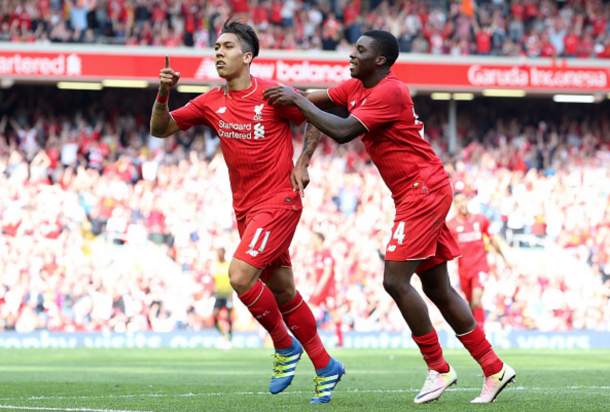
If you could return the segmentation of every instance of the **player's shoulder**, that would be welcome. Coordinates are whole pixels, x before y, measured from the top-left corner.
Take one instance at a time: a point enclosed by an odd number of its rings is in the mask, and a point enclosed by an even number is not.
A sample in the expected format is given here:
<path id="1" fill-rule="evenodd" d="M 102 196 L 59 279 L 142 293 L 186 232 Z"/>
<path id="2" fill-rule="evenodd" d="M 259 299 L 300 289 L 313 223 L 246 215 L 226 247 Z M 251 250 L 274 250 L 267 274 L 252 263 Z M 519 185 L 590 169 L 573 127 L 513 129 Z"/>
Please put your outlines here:
<path id="1" fill-rule="evenodd" d="M 359 79 L 353 78 L 351 78 L 341 83 L 337 86 L 336 87 L 345 89 L 346 90 L 354 91 L 359 90 L 364 88 L 363 84 L 362 83 Z"/>
<path id="2" fill-rule="evenodd" d="M 222 87 L 223 86 L 216 86 L 204 93 L 200 94 L 190 101 L 192 103 L 200 104 L 202 103 L 211 101 L 220 97 L 224 94 Z"/>
<path id="3" fill-rule="evenodd" d="M 402 99 L 411 100 L 410 92 L 408 86 L 402 81 L 396 77 L 392 75 L 393 76 L 388 76 L 379 83 L 375 91 L 386 97 L 393 97 L 398 99 Z"/>

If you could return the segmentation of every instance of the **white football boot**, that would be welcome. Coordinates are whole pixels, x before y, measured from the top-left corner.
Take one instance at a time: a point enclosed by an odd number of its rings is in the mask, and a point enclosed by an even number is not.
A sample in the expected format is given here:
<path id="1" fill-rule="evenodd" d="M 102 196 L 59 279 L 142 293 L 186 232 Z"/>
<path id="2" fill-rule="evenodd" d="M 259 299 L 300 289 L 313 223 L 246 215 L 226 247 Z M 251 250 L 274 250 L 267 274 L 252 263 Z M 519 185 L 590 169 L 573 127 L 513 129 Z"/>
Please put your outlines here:
<path id="1" fill-rule="evenodd" d="M 484 378 L 483 386 L 481 394 L 478 397 L 471 401 L 471 403 L 489 403 L 494 402 L 499 393 L 512 382 L 514 382 L 516 375 L 516 371 L 504 362 L 502 369 L 497 373 Z"/>
<path id="2" fill-rule="evenodd" d="M 414 403 L 419 404 L 428 403 L 439 399 L 447 388 L 457 383 L 457 374 L 453 368 L 449 364 L 449 371 L 446 373 L 440 373 L 434 370 L 429 370 L 423 387 L 419 394 L 414 399 Z"/>

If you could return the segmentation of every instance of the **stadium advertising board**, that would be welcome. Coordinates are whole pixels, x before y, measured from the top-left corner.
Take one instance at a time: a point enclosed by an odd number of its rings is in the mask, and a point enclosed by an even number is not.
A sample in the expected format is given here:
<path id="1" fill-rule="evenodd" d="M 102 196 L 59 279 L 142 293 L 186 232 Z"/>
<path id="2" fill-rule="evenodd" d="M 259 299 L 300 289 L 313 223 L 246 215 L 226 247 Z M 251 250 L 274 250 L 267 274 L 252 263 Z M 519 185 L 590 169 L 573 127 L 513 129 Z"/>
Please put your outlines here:
<path id="1" fill-rule="evenodd" d="M 467 90 L 474 91 L 493 88 L 535 90 L 551 92 L 562 91 L 607 93 L 610 89 L 610 66 L 602 61 L 589 60 L 585 62 L 577 60 L 524 60 L 490 59 L 488 63 L 482 58 L 459 58 L 447 57 L 443 59 L 403 55 L 392 68 L 398 77 L 413 88 L 436 90 Z M 191 83 L 214 83 L 221 82 L 216 73 L 211 51 L 158 50 L 151 52 L 139 50 L 137 54 L 128 54 L 124 51 L 89 52 L 78 49 L 63 48 L 56 51 L 40 50 L 0 49 L 0 77 L 8 78 L 48 81 L 59 80 L 80 80 L 97 81 L 107 79 L 143 79 L 156 82 L 166 52 L 170 54 L 172 68 L 181 72 L 181 81 Z M 350 78 L 347 56 L 339 53 L 322 54 L 268 53 L 268 57 L 258 57 L 252 67 L 252 73 L 259 77 L 303 87 L 321 87 L 333 85 Z"/>
<path id="2" fill-rule="evenodd" d="M 152 332 L 118 333 L 110 332 L 88 333 L 58 333 L 42 331 L 30 333 L 3 332 L 0 336 L 0 348 L 71 348 L 76 347 L 99 348 L 138 348 L 179 347 L 192 348 L 199 347 L 208 348 L 221 347 L 226 341 L 215 331 L 158 333 Z M 581 331 L 567 332 L 545 332 L 522 330 L 487 332 L 487 337 L 495 348 L 509 349 L 513 348 L 524 349 L 579 349 L 610 348 L 610 332 Z M 368 349 L 366 348 L 391 348 L 414 349 L 418 348 L 409 333 L 391 332 L 347 332 L 344 336 L 344 347 L 349 348 Z M 233 347 L 252 348 L 263 347 L 263 340 L 257 332 L 236 332 L 232 340 Z M 462 348 L 462 345 L 455 336 L 444 331 L 439 331 L 439 341 L 444 348 Z M 327 332 L 319 332 L 325 346 L 334 347 L 337 343 L 335 334 Z"/>

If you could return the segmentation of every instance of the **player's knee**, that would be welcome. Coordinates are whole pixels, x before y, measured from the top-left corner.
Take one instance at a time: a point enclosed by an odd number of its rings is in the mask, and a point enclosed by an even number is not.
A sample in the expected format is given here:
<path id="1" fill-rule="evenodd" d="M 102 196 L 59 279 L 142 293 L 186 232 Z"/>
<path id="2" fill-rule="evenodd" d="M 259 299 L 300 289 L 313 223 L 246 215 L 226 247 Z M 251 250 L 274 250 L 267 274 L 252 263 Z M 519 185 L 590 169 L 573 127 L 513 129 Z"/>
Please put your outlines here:
<path id="1" fill-rule="evenodd" d="M 237 269 L 233 268 L 233 270 L 230 270 L 229 273 L 230 283 L 232 287 L 237 293 L 239 296 L 245 293 L 249 290 L 255 285 L 256 279 L 253 281 L 252 277 L 245 273 Z"/>
<path id="2" fill-rule="evenodd" d="M 390 274 L 386 273 L 383 282 L 383 286 L 387 293 L 395 299 L 407 293 L 411 285 L 401 280 L 397 277 Z"/>
<path id="3" fill-rule="evenodd" d="M 296 290 L 293 288 L 284 288 L 286 289 L 278 290 L 272 290 L 272 294 L 273 293 L 277 303 L 280 306 L 286 304 L 290 302 L 295 298 L 296 294 Z"/>

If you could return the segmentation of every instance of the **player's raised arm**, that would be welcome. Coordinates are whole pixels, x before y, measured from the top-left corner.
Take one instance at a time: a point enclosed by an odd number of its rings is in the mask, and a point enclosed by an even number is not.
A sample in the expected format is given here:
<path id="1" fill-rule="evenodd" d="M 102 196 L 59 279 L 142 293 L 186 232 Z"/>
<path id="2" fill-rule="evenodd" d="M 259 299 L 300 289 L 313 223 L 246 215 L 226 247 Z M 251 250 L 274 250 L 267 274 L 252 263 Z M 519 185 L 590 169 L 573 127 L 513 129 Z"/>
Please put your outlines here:
<path id="1" fill-rule="evenodd" d="M 170 89 L 177 84 L 180 76 L 180 72 L 175 72 L 170 68 L 169 57 L 165 56 L 165 66 L 160 72 L 159 78 L 160 82 L 159 91 L 155 102 L 153 106 L 152 114 L 150 124 L 150 131 L 151 135 L 162 138 L 167 137 L 179 131 L 179 127 L 170 114 L 167 103 L 169 96 Z"/>
<path id="2" fill-rule="evenodd" d="M 308 170 L 307 170 L 313 155 L 319 143 L 321 136 L 321 131 L 310 123 L 307 123 L 305 133 L 303 149 L 291 173 L 290 179 L 294 190 L 298 190 L 303 198 L 305 196 L 304 191 L 310 181 Z"/>
<path id="3" fill-rule="evenodd" d="M 264 91 L 264 98 L 267 98 L 271 104 L 275 105 L 280 104 L 296 106 L 302 113 L 306 117 L 308 121 L 334 140 L 339 143 L 346 143 L 367 132 L 366 128 L 355 118 L 351 116 L 345 119 L 323 111 L 317 108 L 315 104 L 303 96 L 299 94 L 292 88 L 284 86 L 280 86 L 270 88 Z M 314 98 L 321 98 L 319 93 L 315 93 Z"/>

